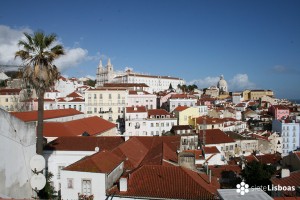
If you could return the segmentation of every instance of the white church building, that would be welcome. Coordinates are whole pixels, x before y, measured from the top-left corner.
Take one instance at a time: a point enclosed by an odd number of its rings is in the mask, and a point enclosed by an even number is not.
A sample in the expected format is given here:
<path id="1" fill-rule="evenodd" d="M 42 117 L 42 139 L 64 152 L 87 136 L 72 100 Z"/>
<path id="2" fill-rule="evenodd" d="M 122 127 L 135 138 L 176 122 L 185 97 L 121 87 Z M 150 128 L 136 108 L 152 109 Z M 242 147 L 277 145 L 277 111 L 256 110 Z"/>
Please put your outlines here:
<path id="1" fill-rule="evenodd" d="M 114 71 L 114 69 L 110 59 L 108 59 L 108 64 L 104 67 L 102 63 L 101 59 L 97 69 L 97 74 L 96 87 L 101 87 L 106 83 L 144 83 L 149 86 L 149 87 L 145 89 L 146 91 L 150 93 L 162 91 L 169 89 L 170 83 L 175 90 L 178 86 L 176 85 L 181 85 L 185 84 L 185 83 L 184 79 L 167 76 L 158 76 L 141 74 L 133 72 L 130 68 L 125 71 Z"/>

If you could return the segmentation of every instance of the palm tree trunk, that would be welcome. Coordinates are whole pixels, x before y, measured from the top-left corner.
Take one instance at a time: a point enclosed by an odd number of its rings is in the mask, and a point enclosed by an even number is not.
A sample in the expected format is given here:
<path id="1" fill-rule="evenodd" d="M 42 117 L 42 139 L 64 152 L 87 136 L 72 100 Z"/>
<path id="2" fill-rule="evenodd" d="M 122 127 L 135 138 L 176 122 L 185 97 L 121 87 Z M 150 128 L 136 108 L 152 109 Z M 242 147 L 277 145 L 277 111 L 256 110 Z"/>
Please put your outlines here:
<path id="1" fill-rule="evenodd" d="M 44 109 L 44 92 L 42 92 L 39 94 L 38 101 L 38 116 L 37 133 L 37 137 L 36 152 L 37 154 L 42 155 L 43 153 L 43 127 Z"/>

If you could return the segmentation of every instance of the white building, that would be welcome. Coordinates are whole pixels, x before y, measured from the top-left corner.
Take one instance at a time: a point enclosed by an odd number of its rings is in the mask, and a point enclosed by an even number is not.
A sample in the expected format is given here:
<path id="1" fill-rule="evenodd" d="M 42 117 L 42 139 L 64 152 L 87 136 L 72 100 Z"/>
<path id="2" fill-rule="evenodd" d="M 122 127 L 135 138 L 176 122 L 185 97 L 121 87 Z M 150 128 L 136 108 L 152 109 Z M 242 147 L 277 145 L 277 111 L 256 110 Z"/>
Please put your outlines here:
<path id="1" fill-rule="evenodd" d="M 272 130 L 280 133 L 280 135 L 282 138 L 282 156 L 290 154 L 288 153 L 300 147 L 300 123 L 296 123 L 293 119 L 293 121 L 286 119 L 288 120 L 280 120 L 282 121 L 277 120 L 273 120 L 272 123 Z"/>
<path id="2" fill-rule="evenodd" d="M 125 120 L 125 131 L 126 129 L 125 135 L 128 136 L 160 136 L 164 133 L 170 131 L 173 125 L 177 125 L 177 118 L 172 117 L 168 112 L 162 109 L 157 109 L 149 110 L 147 111 L 145 107 L 127 107 L 126 109 Z"/>
<path id="3" fill-rule="evenodd" d="M 83 86 L 83 83 L 80 81 L 74 78 L 66 78 L 62 76 L 56 81 L 54 88 L 61 93 L 61 97 L 64 97 L 71 93 L 75 91 L 80 87 Z"/>
<path id="4" fill-rule="evenodd" d="M 119 179 L 123 172 L 124 168 L 124 163 L 123 159 L 117 156 L 109 151 L 103 151 L 87 157 L 65 168 L 61 172 L 61 183 L 62 191 L 61 195 L 62 199 L 80 199 L 79 197 L 82 195 L 88 196 L 93 196 L 93 199 L 106 199 L 106 191 L 112 187 L 115 182 Z"/>
<path id="5" fill-rule="evenodd" d="M 2 197 L 10 199 L 31 199 L 34 194 L 30 184 L 32 173 L 30 166 L 30 160 L 36 153 L 36 126 L 34 122 L 26 123 L 13 116 L 9 113 L 0 108 L 0 161 L 0 198 Z"/>
<path id="6" fill-rule="evenodd" d="M 102 87 L 100 88 L 94 89 L 90 89 L 85 92 L 85 101 L 86 105 L 85 110 L 86 116 L 98 116 L 109 121 L 111 121 L 117 124 L 119 119 L 124 117 L 124 112 L 126 104 L 126 99 L 128 95 L 128 90 L 123 88 L 106 88 Z"/>
<path id="7" fill-rule="evenodd" d="M 127 107 L 136 106 L 144 106 L 148 109 L 156 109 L 157 107 L 157 96 L 153 94 L 149 94 L 148 92 L 142 91 L 134 91 L 130 90 L 127 97 Z"/>
<path id="8" fill-rule="evenodd" d="M 145 90 L 150 93 L 167 90 L 171 84 L 174 89 L 178 86 L 176 85 L 182 85 L 186 83 L 183 79 L 171 77 L 169 76 L 157 76 L 147 75 L 135 73 L 130 69 L 125 69 L 125 71 L 114 71 L 113 65 L 111 63 L 110 59 L 108 59 L 108 64 L 104 67 L 103 67 L 101 59 L 98 66 L 97 71 L 96 87 L 99 87 L 104 86 L 105 83 L 109 83 L 113 82 L 118 83 L 144 83 L 150 87 Z"/>
<path id="9" fill-rule="evenodd" d="M 197 100 L 193 95 L 181 94 L 174 94 L 168 99 L 167 104 L 168 111 L 171 112 L 176 108 L 179 106 L 183 106 L 194 107 L 196 106 Z"/>
<path id="10" fill-rule="evenodd" d="M 99 150 L 111 150 L 119 145 L 125 141 L 120 137 L 81 137 L 75 136 L 73 137 L 61 137 L 47 144 L 44 148 L 44 156 L 47 162 L 46 163 L 47 170 L 53 174 L 52 183 L 56 191 L 60 191 L 62 182 L 61 171 L 62 169 L 83 158 L 84 157 L 94 154 Z M 65 199 L 69 199 L 69 197 Z"/>

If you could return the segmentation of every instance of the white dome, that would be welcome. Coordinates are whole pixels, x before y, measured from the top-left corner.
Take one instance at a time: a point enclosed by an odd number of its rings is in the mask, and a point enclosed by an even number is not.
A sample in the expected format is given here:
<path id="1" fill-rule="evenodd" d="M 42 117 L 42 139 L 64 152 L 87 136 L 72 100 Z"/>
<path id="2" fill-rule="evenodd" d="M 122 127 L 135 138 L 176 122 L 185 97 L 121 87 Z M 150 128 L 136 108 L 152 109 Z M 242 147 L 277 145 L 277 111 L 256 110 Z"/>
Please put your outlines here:
<path id="1" fill-rule="evenodd" d="M 220 78 L 219 83 L 218 81 L 217 87 L 221 90 L 219 91 L 228 92 L 228 88 L 226 80 L 225 81 L 223 75 L 221 75 Z"/>

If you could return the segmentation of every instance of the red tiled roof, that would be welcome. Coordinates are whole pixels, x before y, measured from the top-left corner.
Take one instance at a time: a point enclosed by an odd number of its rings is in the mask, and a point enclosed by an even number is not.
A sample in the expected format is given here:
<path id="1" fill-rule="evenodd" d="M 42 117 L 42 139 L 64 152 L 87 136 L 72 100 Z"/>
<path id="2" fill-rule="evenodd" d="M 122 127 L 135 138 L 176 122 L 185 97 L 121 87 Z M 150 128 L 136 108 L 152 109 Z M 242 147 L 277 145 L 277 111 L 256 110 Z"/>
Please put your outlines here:
<path id="1" fill-rule="evenodd" d="M 205 144 L 216 144 L 227 143 L 231 143 L 235 142 L 232 138 L 228 137 L 224 132 L 219 129 L 211 129 L 204 131 L 206 132 L 205 137 Z M 202 140 L 203 136 L 203 131 L 200 131 L 199 134 L 199 136 Z"/>
<path id="2" fill-rule="evenodd" d="M 44 128 L 43 133 L 45 137 L 52 137 L 71 136 L 77 136 L 81 135 L 85 132 L 86 132 L 91 135 L 98 135 L 116 127 L 116 125 L 115 124 L 96 116 L 92 116 L 94 117 L 83 118 L 81 119 L 64 122 L 44 122 Z"/>
<path id="3" fill-rule="evenodd" d="M 276 108 L 274 109 L 283 110 L 289 110 L 289 108 L 283 105 L 272 105 L 272 107 Z"/>
<path id="4" fill-rule="evenodd" d="M 279 154 L 265 154 L 263 155 L 258 155 L 254 156 L 258 159 L 259 162 L 266 164 L 274 164 L 278 163 L 281 159 L 281 155 Z"/>
<path id="5" fill-rule="evenodd" d="M 184 152 L 186 152 L 193 153 L 195 157 L 196 160 L 203 159 L 204 159 L 203 153 L 202 150 L 198 150 L 194 149 L 196 150 L 184 150 Z"/>
<path id="6" fill-rule="evenodd" d="M 162 166 L 144 165 L 135 171 L 131 174 L 128 180 L 128 189 L 126 192 L 114 191 L 108 191 L 111 192 L 116 192 L 116 196 L 123 196 L 141 197 L 149 199 L 155 198 L 170 199 L 214 199 L 214 197 L 217 193 L 217 190 L 220 186 L 216 178 L 212 177 L 212 181 L 210 184 L 208 181 L 208 176 L 204 174 L 201 174 L 191 170 L 180 167 L 170 166 L 172 167 Z"/>
<path id="7" fill-rule="evenodd" d="M 147 112 L 146 107 L 144 106 L 138 106 L 134 107 L 126 107 L 126 113 L 136 113 L 143 112 Z"/>
<path id="8" fill-rule="evenodd" d="M 64 117 L 76 115 L 80 114 L 84 114 L 83 113 L 76 110 L 77 109 L 73 109 L 69 108 L 71 109 L 67 109 L 49 110 L 44 110 L 44 120 L 46 119 L 50 119 Z M 38 116 L 37 111 L 30 111 L 26 112 L 11 112 L 11 115 L 16 116 L 14 117 L 18 118 L 24 122 L 37 121 Z"/>
<path id="9" fill-rule="evenodd" d="M 163 109 L 149 109 L 148 112 L 148 116 L 152 116 L 155 115 L 153 116 L 160 115 L 158 116 L 165 115 L 163 116 L 170 115 L 170 113 Z"/>
<path id="10" fill-rule="evenodd" d="M 111 152 L 107 151 L 103 150 L 105 151 L 102 151 L 86 157 L 64 168 L 64 170 L 73 171 L 87 172 L 102 173 L 108 173 L 112 172 L 115 168 L 123 162 L 123 159 L 122 159 L 116 155 Z"/>
<path id="11" fill-rule="evenodd" d="M 188 109 L 186 108 L 190 108 L 187 106 L 179 106 L 175 108 L 174 111 L 182 111 Z"/>
<path id="12" fill-rule="evenodd" d="M 203 117 L 200 117 L 196 118 L 196 123 L 199 124 L 204 124 L 204 122 L 207 124 L 221 124 L 225 121 L 223 119 L 217 118 Z"/>
<path id="13" fill-rule="evenodd" d="M 79 98 L 75 98 L 69 101 L 70 102 L 84 102 L 85 100 L 86 99 Z"/>
<path id="14" fill-rule="evenodd" d="M 217 146 L 211 146 L 209 147 L 204 147 L 204 150 L 205 154 L 211 154 L 220 153 L 220 151 L 215 147 Z"/>
<path id="15" fill-rule="evenodd" d="M 72 98 L 79 97 L 83 97 L 81 95 L 76 92 L 73 92 L 69 94 L 65 97 L 74 97 Z"/>
<path id="16" fill-rule="evenodd" d="M 249 163 L 254 161 L 258 161 L 258 159 L 253 155 L 248 155 L 250 156 L 245 156 L 245 160 Z"/>
<path id="17" fill-rule="evenodd" d="M 149 137 L 138 136 L 140 137 L 132 137 L 124 143 L 117 148 L 112 151 L 119 156 L 127 159 L 125 162 L 125 169 L 134 169 L 139 166 L 143 163 L 161 165 L 163 159 L 170 161 L 177 162 L 177 149 L 180 145 L 180 137 L 176 136 Z"/>
<path id="18" fill-rule="evenodd" d="M 95 151 L 95 147 L 99 147 L 100 151 L 105 150 L 112 150 L 124 142 L 123 138 L 119 136 L 112 136 L 90 137 L 86 137 L 70 136 L 68 137 L 60 137 L 54 140 L 47 144 L 44 148 L 44 150 L 57 151 Z"/>
<path id="19" fill-rule="evenodd" d="M 291 174 L 290 175 L 290 176 L 283 178 L 272 178 L 271 181 L 273 185 L 288 186 L 292 186 L 299 187 L 300 185 L 300 170 L 289 173 Z M 296 191 L 284 191 L 283 193 L 287 196 L 296 196 Z"/>
<path id="20" fill-rule="evenodd" d="M 104 83 L 103 87 L 150 87 L 144 83 Z"/>
<path id="21" fill-rule="evenodd" d="M 50 99 L 44 98 L 44 102 L 54 102 L 56 100 L 54 99 Z M 36 98 L 32 100 L 35 102 L 38 102 L 38 99 Z"/>
<path id="22" fill-rule="evenodd" d="M 21 89 L 13 89 L 7 88 L 4 88 L 0 89 L 0 95 L 18 95 L 20 93 Z"/>
<path id="23" fill-rule="evenodd" d="M 232 171 L 236 173 L 236 174 L 240 174 L 242 170 L 240 166 L 238 165 L 220 165 L 216 166 L 209 166 L 209 168 L 212 172 L 212 176 L 214 176 L 218 178 L 221 178 L 222 177 L 222 173 L 225 171 Z"/>

